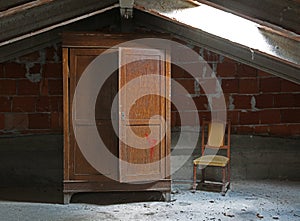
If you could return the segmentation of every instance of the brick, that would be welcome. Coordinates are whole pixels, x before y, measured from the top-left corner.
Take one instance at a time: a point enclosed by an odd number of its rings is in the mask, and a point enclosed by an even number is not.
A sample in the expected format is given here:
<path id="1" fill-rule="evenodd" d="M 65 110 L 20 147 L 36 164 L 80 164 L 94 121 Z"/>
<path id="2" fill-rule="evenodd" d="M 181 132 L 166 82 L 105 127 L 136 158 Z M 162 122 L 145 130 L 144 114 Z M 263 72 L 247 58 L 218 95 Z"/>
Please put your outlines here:
<path id="1" fill-rule="evenodd" d="M 288 126 L 290 133 L 291 136 L 300 136 L 300 124 L 291 124 L 293 125 L 288 125 Z"/>
<path id="2" fill-rule="evenodd" d="M 233 126 L 233 130 L 236 131 L 237 134 L 252 134 L 254 130 L 254 127 L 252 126 Z"/>
<path id="3" fill-rule="evenodd" d="M 236 63 L 230 62 L 222 62 L 224 63 L 219 63 L 217 67 L 217 74 L 222 77 L 232 77 L 236 75 Z"/>
<path id="4" fill-rule="evenodd" d="M 211 113 L 212 112 L 206 111 L 200 111 L 202 112 L 198 112 L 200 113 L 198 114 L 201 125 L 202 125 L 203 120 L 207 120 L 207 121 L 211 120 L 211 116 L 212 118 Z"/>
<path id="5" fill-rule="evenodd" d="M 233 100 L 233 103 L 235 107 L 235 109 L 251 109 L 251 100 L 252 96 L 244 95 L 234 95 L 232 96 Z"/>
<path id="6" fill-rule="evenodd" d="M 178 126 L 200 126 L 198 125 L 196 120 L 198 116 L 198 112 L 176 112 L 176 121 L 175 125 Z"/>
<path id="7" fill-rule="evenodd" d="M 18 95 L 38 95 L 40 94 L 40 90 L 39 83 L 35 83 L 30 81 L 26 79 L 27 80 L 18 80 L 17 83 L 18 86 L 17 91 Z"/>
<path id="8" fill-rule="evenodd" d="M 281 85 L 281 91 L 284 92 L 300 92 L 300 84 L 297 84 L 286 80 L 282 80 Z"/>
<path id="9" fill-rule="evenodd" d="M 264 71 L 260 70 L 258 70 L 258 73 L 257 73 L 259 77 L 272 77 L 272 75 Z"/>
<path id="10" fill-rule="evenodd" d="M 241 112 L 237 111 L 228 111 L 227 114 L 227 119 L 230 120 L 231 124 L 234 125 L 238 125 L 239 123 L 239 113 Z"/>
<path id="11" fill-rule="evenodd" d="M 62 51 L 61 53 L 61 45 L 56 45 L 56 47 L 50 47 L 46 48 L 46 61 L 59 61 L 63 60 L 61 58 Z"/>
<path id="12" fill-rule="evenodd" d="M 178 111 L 174 104 L 172 102 L 171 105 L 171 111 Z"/>
<path id="13" fill-rule="evenodd" d="M 210 113 L 210 117 L 209 115 L 208 119 L 221 120 L 226 120 L 227 118 L 227 111 L 225 110 L 226 111 L 222 110 L 215 110 L 217 111 L 212 111 L 208 112 Z M 206 115 L 204 117 L 206 120 Z"/>
<path id="14" fill-rule="evenodd" d="M 48 49 L 47 47 L 45 51 L 46 53 L 46 60 L 47 62 L 51 61 L 54 61 L 55 59 L 56 53 L 56 49 L 53 47 L 48 47 Z"/>
<path id="15" fill-rule="evenodd" d="M 171 113 L 171 127 L 175 127 L 176 125 L 176 118 L 177 112 L 173 111 Z"/>
<path id="16" fill-rule="evenodd" d="M 35 63 L 31 68 L 30 66 L 29 73 L 34 74 L 41 73 L 41 64 Z"/>
<path id="17" fill-rule="evenodd" d="M 14 80 L 0 80 L 0 95 L 15 95 L 16 93 L 16 81 Z"/>
<path id="18" fill-rule="evenodd" d="M 173 112 L 175 113 L 174 117 L 174 121 L 175 127 L 180 127 L 181 125 L 181 121 L 180 123 L 181 118 L 180 117 L 179 112 Z"/>
<path id="19" fill-rule="evenodd" d="M 199 62 L 199 55 L 195 54 L 192 50 L 192 49 L 184 47 L 173 47 L 171 53 L 171 57 L 172 63 L 185 64 L 183 63 L 190 62 Z"/>
<path id="20" fill-rule="evenodd" d="M 228 98 L 227 100 L 226 97 L 221 96 L 219 97 L 212 97 L 211 101 L 213 102 L 209 105 L 211 105 L 211 110 L 226 110 L 227 108 L 228 100 L 227 102 Z"/>
<path id="21" fill-rule="evenodd" d="M 231 128 L 231 134 L 237 134 L 238 133 L 237 130 L 237 125 L 232 125 Z"/>
<path id="22" fill-rule="evenodd" d="M 211 77 L 213 72 L 209 65 L 206 62 L 197 60 L 199 61 L 195 62 L 186 62 L 177 67 L 173 64 L 172 68 L 175 67 L 175 70 L 172 69 L 172 77 L 175 78 L 193 78 L 198 77 L 196 78 L 207 77 Z"/>
<path id="23" fill-rule="evenodd" d="M 38 97 L 36 101 L 36 111 L 39 112 L 49 112 L 51 110 L 50 99 L 48 96 L 40 96 L 42 97 Z"/>
<path id="24" fill-rule="evenodd" d="M 253 78 L 255 79 L 240 79 L 239 82 L 239 92 L 242 94 L 254 94 L 259 92 L 259 86 L 257 78 Z"/>
<path id="25" fill-rule="evenodd" d="M 239 91 L 239 80 L 237 79 L 222 79 L 222 89 L 224 93 L 238 93 Z"/>
<path id="26" fill-rule="evenodd" d="M 46 61 L 62 61 L 61 54 L 62 56 L 62 48 L 60 44 L 57 44 L 56 47 L 50 47 L 46 48 Z"/>
<path id="27" fill-rule="evenodd" d="M 194 85 L 194 81 L 195 83 L 194 79 L 176 79 L 174 80 L 187 90 L 187 93 L 192 94 L 196 93 L 195 92 Z M 176 94 L 179 92 L 175 90 L 177 89 L 176 88 L 173 83 L 172 86 L 172 94 Z"/>
<path id="28" fill-rule="evenodd" d="M 274 106 L 274 96 L 275 96 L 277 95 L 267 94 L 258 94 L 260 95 L 255 95 L 256 104 L 256 108 L 262 109 L 265 108 L 273 108 Z"/>
<path id="29" fill-rule="evenodd" d="M 30 53 L 23 56 L 19 57 L 19 60 L 22 62 L 35 62 L 39 61 L 40 57 L 40 55 L 39 51 L 35 51 L 35 52 Z"/>
<path id="30" fill-rule="evenodd" d="M 29 114 L 28 118 L 29 120 L 29 129 L 49 129 L 50 127 L 50 119 L 49 114 L 43 113 L 37 113 L 33 114 Z"/>
<path id="31" fill-rule="evenodd" d="M 0 112 L 11 112 L 12 108 L 10 107 L 12 106 L 11 103 L 11 98 L 6 96 L 7 97 L 0 97 Z"/>
<path id="32" fill-rule="evenodd" d="M 57 46 L 56 50 L 56 54 L 58 58 L 57 59 L 58 61 L 62 61 L 62 46 L 60 42 Z"/>
<path id="33" fill-rule="evenodd" d="M 47 78 L 62 78 L 62 64 L 60 63 L 46 63 L 44 66 L 44 76 Z"/>
<path id="34" fill-rule="evenodd" d="M 280 110 L 276 109 L 271 109 L 269 110 L 263 110 L 259 112 L 260 116 L 260 123 L 263 124 L 276 124 L 281 122 L 281 114 Z"/>
<path id="35" fill-rule="evenodd" d="M 63 81 L 61 80 L 48 80 L 48 91 L 50 95 L 62 95 L 63 93 Z"/>
<path id="36" fill-rule="evenodd" d="M 202 48 L 198 46 L 194 46 L 194 44 L 192 49 L 195 53 L 200 54 L 200 52 L 202 49 Z"/>
<path id="37" fill-rule="evenodd" d="M 5 77 L 8 78 L 25 78 L 26 70 L 26 68 L 24 64 L 14 63 L 5 63 Z"/>
<path id="38" fill-rule="evenodd" d="M 48 94 L 48 79 L 44 78 L 40 81 L 40 95 L 43 96 L 47 96 Z"/>
<path id="39" fill-rule="evenodd" d="M 219 90 L 220 92 L 221 86 L 216 78 L 208 78 L 206 79 L 202 79 L 199 81 L 201 89 L 200 92 L 202 94 L 214 94 L 218 93 Z"/>
<path id="40" fill-rule="evenodd" d="M 254 129 L 254 134 L 261 135 L 268 135 L 270 131 L 270 126 L 268 125 L 269 126 L 263 125 L 256 125 L 255 127 L 254 125 L 253 131 Z"/>
<path id="41" fill-rule="evenodd" d="M 58 112 L 62 112 L 63 110 L 63 97 L 61 96 L 52 96 L 50 97 L 49 98 L 50 105 L 50 109 L 53 113 L 53 111 Z"/>
<path id="42" fill-rule="evenodd" d="M 277 94 L 276 96 L 275 94 L 275 99 L 274 106 L 277 107 L 294 107 L 296 103 L 295 97 L 296 98 L 293 94 Z"/>
<path id="43" fill-rule="evenodd" d="M 208 100 L 206 96 L 197 96 L 199 97 L 194 97 L 193 100 L 196 106 L 197 110 L 208 110 Z"/>
<path id="44" fill-rule="evenodd" d="M 237 64 L 238 62 L 228 57 L 223 57 L 223 59 L 222 63 L 232 63 Z"/>
<path id="45" fill-rule="evenodd" d="M 180 67 L 174 64 L 172 64 L 171 69 L 171 77 L 174 78 L 193 78 L 193 76 L 186 71 Z"/>
<path id="46" fill-rule="evenodd" d="M 250 112 L 250 111 L 248 112 L 240 112 L 240 124 L 243 125 L 250 125 L 259 124 L 260 114 L 259 112 L 255 111 Z"/>
<path id="47" fill-rule="evenodd" d="M 276 77 L 271 77 L 269 78 L 264 78 L 260 79 L 260 91 L 263 92 L 280 92 L 281 90 L 281 79 Z"/>
<path id="48" fill-rule="evenodd" d="M 35 97 L 15 97 L 13 98 L 12 111 L 15 112 L 33 112 L 35 111 L 36 99 Z"/>
<path id="49" fill-rule="evenodd" d="M 288 125 L 273 125 L 271 126 L 270 127 L 270 135 L 283 136 L 289 136 L 291 134 Z"/>
<path id="50" fill-rule="evenodd" d="M 51 128 L 54 129 L 61 129 L 63 128 L 62 124 L 63 126 L 63 113 L 61 112 L 55 112 L 51 113 Z"/>
<path id="51" fill-rule="evenodd" d="M 5 130 L 11 131 L 12 130 L 17 131 L 24 130 L 28 129 L 28 116 L 27 114 L 23 114 L 9 113 L 10 114 L 5 114 Z"/>
<path id="52" fill-rule="evenodd" d="M 171 77 L 174 78 L 185 78 L 184 73 L 185 71 L 181 68 L 178 66 L 174 64 L 172 64 L 171 67 Z"/>
<path id="53" fill-rule="evenodd" d="M 195 103 L 193 98 L 192 97 L 188 97 L 184 95 L 185 96 L 176 96 L 172 97 L 172 109 L 173 111 L 178 110 L 176 111 L 192 110 L 197 111 L 197 108 L 196 103 Z M 200 103 L 199 105 L 201 105 Z"/>
<path id="54" fill-rule="evenodd" d="M 218 62 L 220 59 L 220 55 L 217 54 L 208 50 L 204 49 L 199 51 L 202 52 L 201 54 L 204 60 L 209 63 L 214 62 Z"/>
<path id="55" fill-rule="evenodd" d="M 207 110 L 208 102 L 206 96 L 202 96 L 191 98 L 193 97 L 181 96 L 173 96 L 172 99 L 172 103 L 171 110 L 174 111 L 182 111 L 187 110 L 192 111 L 203 110 Z"/>
<path id="56" fill-rule="evenodd" d="M 284 109 L 286 110 L 281 110 L 281 119 L 282 123 L 300 123 L 300 109 Z"/>
<path id="57" fill-rule="evenodd" d="M 294 94 L 295 107 L 300 107 L 300 94 Z"/>
<path id="58" fill-rule="evenodd" d="M 240 77 L 257 77 L 257 69 L 244 64 L 238 63 L 237 68 L 237 75 Z"/>
<path id="59" fill-rule="evenodd" d="M 0 130 L 3 130 L 5 127 L 5 115 L 2 113 L 0 113 Z"/>

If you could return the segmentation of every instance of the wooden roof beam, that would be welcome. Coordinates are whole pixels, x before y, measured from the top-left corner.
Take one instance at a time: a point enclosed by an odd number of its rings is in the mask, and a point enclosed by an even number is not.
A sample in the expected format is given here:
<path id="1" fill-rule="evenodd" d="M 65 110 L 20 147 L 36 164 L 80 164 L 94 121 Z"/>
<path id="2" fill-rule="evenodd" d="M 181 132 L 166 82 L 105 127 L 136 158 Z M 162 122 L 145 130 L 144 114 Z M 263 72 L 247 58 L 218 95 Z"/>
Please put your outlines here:
<path id="1" fill-rule="evenodd" d="M 0 12 L 1 24 L 0 46 L 3 46 L 12 42 L 12 39 L 17 40 L 30 37 L 32 33 L 37 33 L 50 27 L 54 27 L 65 22 L 71 21 L 75 22 L 77 18 L 83 18 L 88 14 L 94 15 L 98 11 L 100 13 L 111 7 L 119 7 L 118 0 L 79 0 L 37 0 Z"/>

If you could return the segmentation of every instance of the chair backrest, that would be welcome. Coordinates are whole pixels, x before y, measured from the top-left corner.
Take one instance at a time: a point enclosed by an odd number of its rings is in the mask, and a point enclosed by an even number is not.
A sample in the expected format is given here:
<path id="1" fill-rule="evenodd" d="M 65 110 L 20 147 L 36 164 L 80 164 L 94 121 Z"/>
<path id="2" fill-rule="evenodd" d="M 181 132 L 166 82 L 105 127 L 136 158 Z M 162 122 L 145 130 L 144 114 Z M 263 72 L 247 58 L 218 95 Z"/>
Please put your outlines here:
<path id="1" fill-rule="evenodd" d="M 201 150 L 202 148 L 202 155 L 204 152 L 206 147 L 212 148 L 223 149 L 227 149 L 227 157 L 230 157 L 230 136 L 231 130 L 230 132 L 231 125 L 230 121 L 226 122 L 214 121 L 212 122 L 203 120 L 202 126 L 201 131 L 202 129 L 202 145 Z M 207 132 L 207 136 L 205 136 L 206 131 Z M 226 137 L 226 133 L 227 135 L 227 140 Z M 227 124 L 227 129 L 226 127 Z"/>
<path id="2" fill-rule="evenodd" d="M 208 125 L 208 136 L 207 145 L 213 147 L 219 147 L 224 146 L 224 139 L 225 127 L 224 123 L 220 122 L 210 122 Z"/>

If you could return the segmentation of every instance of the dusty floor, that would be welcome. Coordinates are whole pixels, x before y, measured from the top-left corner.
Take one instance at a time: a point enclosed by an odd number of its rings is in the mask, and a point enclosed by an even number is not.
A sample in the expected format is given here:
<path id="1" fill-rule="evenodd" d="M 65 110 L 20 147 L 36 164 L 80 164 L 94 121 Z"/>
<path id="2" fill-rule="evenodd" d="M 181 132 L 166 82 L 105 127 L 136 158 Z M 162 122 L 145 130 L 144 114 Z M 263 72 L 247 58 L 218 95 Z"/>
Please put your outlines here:
<path id="1" fill-rule="evenodd" d="M 72 204 L 65 205 L 50 203 L 38 203 L 20 202 L 5 200 L 0 201 L 0 221 L 12 221 L 19 220 L 21 221 L 50 220 L 68 221 L 119 220 L 195 220 L 199 221 L 206 220 L 224 221 L 229 220 L 280 220 L 287 221 L 291 220 L 295 221 L 300 220 L 300 182 L 272 181 L 244 181 L 242 182 L 233 182 L 231 190 L 223 197 L 218 193 L 198 191 L 194 194 L 189 191 L 189 185 L 173 185 L 172 202 L 169 203 L 156 201 L 135 203 L 129 203 L 105 205 L 97 205 L 93 203 L 77 203 L 81 201 L 75 198 Z M 53 198 L 53 194 L 49 199 Z M 10 197 L 3 197 L 7 199 Z"/>

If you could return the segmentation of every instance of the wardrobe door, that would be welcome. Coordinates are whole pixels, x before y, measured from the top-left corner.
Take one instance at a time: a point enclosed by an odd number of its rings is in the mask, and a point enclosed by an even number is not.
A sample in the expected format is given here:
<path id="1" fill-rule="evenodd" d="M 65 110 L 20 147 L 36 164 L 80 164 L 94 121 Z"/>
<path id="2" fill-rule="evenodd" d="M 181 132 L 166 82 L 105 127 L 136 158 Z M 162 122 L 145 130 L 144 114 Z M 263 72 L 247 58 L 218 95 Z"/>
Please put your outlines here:
<path id="1" fill-rule="evenodd" d="M 165 135 L 166 123 L 166 108 L 168 100 L 164 98 L 167 96 L 167 89 L 166 85 L 170 83 L 166 77 L 166 64 L 165 60 L 166 54 L 164 50 L 154 49 L 132 48 L 119 48 L 119 62 L 120 66 L 119 71 L 119 130 L 120 138 L 119 143 L 120 173 L 120 182 L 139 182 L 164 179 L 166 175 L 166 139 Z"/>
<path id="2" fill-rule="evenodd" d="M 88 131 L 95 127 L 92 127 L 95 123 L 99 134 L 103 142 L 104 146 L 98 146 L 95 148 L 106 148 L 115 155 L 118 156 L 118 139 L 113 129 L 111 116 L 111 106 L 118 89 L 118 72 L 113 73 L 105 82 L 102 86 L 98 95 L 95 108 L 91 110 L 87 109 L 86 102 L 91 102 L 89 101 L 91 90 L 88 86 L 84 92 L 84 96 L 79 95 L 74 98 L 76 87 L 80 78 L 88 66 L 96 57 L 102 53 L 106 49 L 70 49 L 70 121 L 70 157 L 69 173 L 71 179 L 75 180 L 98 181 L 107 179 L 107 175 L 109 176 L 110 171 L 102 172 L 101 174 L 91 166 L 82 153 L 76 141 L 74 130 L 80 131 L 84 131 L 85 137 L 88 141 Z M 113 165 L 110 170 L 116 170 L 119 165 Z M 75 109 L 73 117 L 72 112 L 73 104 Z M 99 78 L 103 77 L 100 70 L 99 73 Z M 92 140 L 89 145 L 93 145 Z M 95 118 L 95 121 L 90 119 Z"/>

